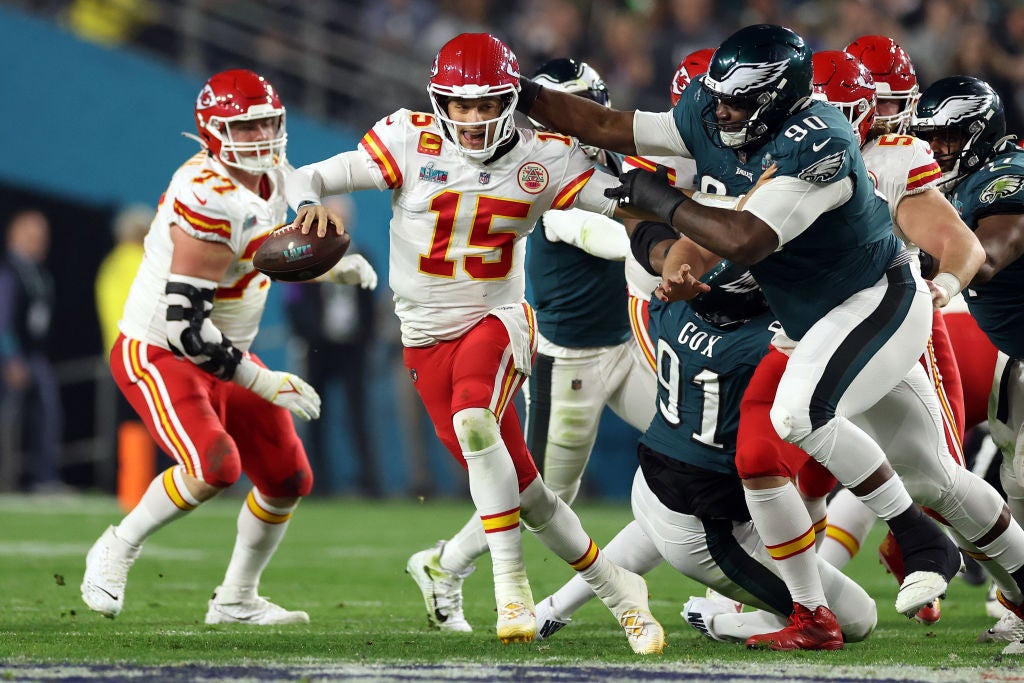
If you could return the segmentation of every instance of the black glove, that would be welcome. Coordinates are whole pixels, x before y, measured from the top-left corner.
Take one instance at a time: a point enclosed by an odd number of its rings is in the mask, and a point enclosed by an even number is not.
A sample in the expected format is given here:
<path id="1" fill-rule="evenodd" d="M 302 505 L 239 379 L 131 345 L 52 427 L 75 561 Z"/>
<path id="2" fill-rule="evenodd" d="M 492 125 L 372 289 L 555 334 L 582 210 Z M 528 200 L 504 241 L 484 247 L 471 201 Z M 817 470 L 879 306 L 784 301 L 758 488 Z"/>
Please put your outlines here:
<path id="1" fill-rule="evenodd" d="M 622 186 L 605 190 L 605 197 L 616 199 L 621 207 L 634 207 L 638 209 L 651 212 L 660 217 L 668 224 L 672 225 L 672 216 L 679 205 L 689 198 L 669 184 L 667 174 L 668 168 L 659 164 L 654 173 L 641 169 L 634 169 L 620 175 L 619 180 Z"/>
<path id="2" fill-rule="evenodd" d="M 528 116 L 532 107 L 542 88 L 541 86 L 531 79 L 520 76 L 520 93 L 516 105 L 516 110 L 521 113 Z"/>

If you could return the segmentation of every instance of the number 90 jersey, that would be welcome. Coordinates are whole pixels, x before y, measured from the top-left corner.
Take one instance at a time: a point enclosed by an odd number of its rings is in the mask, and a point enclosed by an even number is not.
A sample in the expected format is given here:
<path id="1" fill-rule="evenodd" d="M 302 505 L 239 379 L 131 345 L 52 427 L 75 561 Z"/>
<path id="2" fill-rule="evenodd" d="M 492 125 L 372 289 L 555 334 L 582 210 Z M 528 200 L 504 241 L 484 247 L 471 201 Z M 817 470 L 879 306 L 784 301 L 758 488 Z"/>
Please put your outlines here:
<path id="1" fill-rule="evenodd" d="M 255 337 L 265 305 L 270 283 L 269 278 L 253 268 L 252 259 L 257 248 L 273 230 L 286 221 L 288 206 L 283 195 L 284 175 L 291 167 L 277 168 L 267 172 L 272 190 L 269 198 L 264 199 L 233 180 L 224 166 L 204 152 L 199 152 L 177 170 L 159 203 L 155 217 L 144 242 L 145 256 L 130 289 L 119 329 L 127 336 L 167 348 L 165 290 L 173 254 L 170 226 L 175 225 L 194 238 L 228 246 L 234 252 L 235 258 L 218 284 L 210 318 L 220 331 L 240 349 L 247 350 Z"/>
<path id="2" fill-rule="evenodd" d="M 592 163 L 572 137 L 518 128 L 518 140 L 510 150 L 492 162 L 481 164 L 462 156 L 430 115 L 402 109 L 378 122 L 359 142 L 379 189 L 391 189 L 393 216 L 390 225 L 390 279 L 405 346 L 420 347 L 460 337 L 497 307 L 522 302 L 525 296 L 525 239 L 546 209 L 566 209 L 573 206 L 610 215 L 615 206 L 612 200 L 577 203 L 580 193 L 596 173 Z M 603 200 L 603 188 L 617 186 L 617 179 L 603 176 L 587 193 Z"/>
<path id="3" fill-rule="evenodd" d="M 676 128 L 687 151 L 696 160 L 699 191 L 737 197 L 748 192 L 765 169 L 775 162 L 778 169 L 774 179 L 753 195 L 760 201 L 777 196 L 770 190 L 775 179 L 791 176 L 816 185 L 829 185 L 851 178 L 853 195 L 843 203 L 823 213 L 798 235 L 788 234 L 785 225 L 771 226 L 780 233 L 780 249 L 749 268 L 790 337 L 798 340 L 819 319 L 855 293 L 876 283 L 902 246 L 892 233 L 892 223 L 885 202 L 875 192 L 849 122 L 837 108 L 818 100 L 790 115 L 763 145 L 743 153 L 725 147 L 705 129 L 702 114 L 713 102 L 699 79 L 692 82 L 673 111 Z M 790 202 L 795 198 L 785 193 L 778 201 Z"/>
<path id="4" fill-rule="evenodd" d="M 650 301 L 650 334 L 657 342 L 657 373 L 659 382 L 656 415 L 640 441 L 654 451 L 698 467 L 725 474 L 736 474 L 735 458 L 740 402 L 756 366 L 768 351 L 771 339 L 780 328 L 771 313 L 762 314 L 739 326 L 728 330 L 717 327 L 702 319 L 684 302 L 667 304 L 655 298 Z"/>

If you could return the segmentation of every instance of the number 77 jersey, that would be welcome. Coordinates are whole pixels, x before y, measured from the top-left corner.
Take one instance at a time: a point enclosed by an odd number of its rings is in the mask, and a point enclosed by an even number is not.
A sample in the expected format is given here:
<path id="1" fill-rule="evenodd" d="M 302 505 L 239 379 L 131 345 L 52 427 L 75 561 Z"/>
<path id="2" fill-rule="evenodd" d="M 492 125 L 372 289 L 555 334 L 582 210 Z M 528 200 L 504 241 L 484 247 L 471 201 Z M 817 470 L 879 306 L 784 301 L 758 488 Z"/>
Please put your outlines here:
<path id="1" fill-rule="evenodd" d="M 618 186 L 618 179 L 596 173 L 592 163 L 571 137 L 520 128 L 511 148 L 488 163 L 477 163 L 461 155 L 430 115 L 401 110 L 378 122 L 359 142 L 359 149 L 369 157 L 370 170 L 380 189 L 391 189 L 393 214 L 390 225 L 390 279 L 405 346 L 425 346 L 460 337 L 496 307 L 523 302 L 525 294 L 525 239 L 545 210 L 578 207 L 610 214 L 615 202 L 603 198 L 603 188 Z"/>

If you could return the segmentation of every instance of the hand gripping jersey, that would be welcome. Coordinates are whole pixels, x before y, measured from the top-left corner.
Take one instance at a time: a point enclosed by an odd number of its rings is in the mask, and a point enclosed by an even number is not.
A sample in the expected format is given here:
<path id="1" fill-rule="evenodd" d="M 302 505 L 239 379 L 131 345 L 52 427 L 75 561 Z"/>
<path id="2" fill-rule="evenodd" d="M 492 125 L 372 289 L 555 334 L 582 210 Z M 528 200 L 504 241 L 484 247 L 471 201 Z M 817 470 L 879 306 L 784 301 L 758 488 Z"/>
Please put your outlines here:
<path id="1" fill-rule="evenodd" d="M 1008 144 L 988 163 L 969 175 L 948 193 L 947 197 L 970 228 L 976 231 L 980 219 L 990 215 L 1005 213 L 1024 214 L 1024 151 Z M 1020 258 L 1003 269 L 982 286 L 965 288 L 964 293 L 969 309 L 980 326 L 1000 351 L 1015 359 L 1024 359 L 1024 258 Z"/>
<path id="2" fill-rule="evenodd" d="M 393 190 L 390 241 L 390 279 L 405 346 L 425 346 L 460 337 L 496 307 L 522 302 L 525 294 L 525 239 L 545 210 L 571 208 L 596 169 L 572 137 L 518 128 L 519 142 L 496 161 L 484 164 L 472 163 L 458 153 L 431 116 L 402 109 L 380 121 L 363 137 L 358 148 L 366 154 L 378 188 Z M 610 201 L 579 208 L 610 214 L 615 203 Z M 618 183 L 609 176 L 601 186 L 614 187 Z"/>
<path id="3" fill-rule="evenodd" d="M 865 165 L 879 192 L 887 200 L 896 236 L 914 253 L 920 250 L 904 235 L 896 221 L 896 214 L 899 203 L 905 197 L 921 193 L 930 188 L 936 188 L 941 177 L 941 171 L 927 143 L 910 135 L 886 134 L 872 140 L 861 147 Z"/>
<path id="4" fill-rule="evenodd" d="M 856 292 L 875 284 L 902 247 L 892 232 L 892 225 L 885 202 L 875 193 L 849 122 L 836 107 L 813 100 L 807 107 L 791 115 L 764 145 L 745 153 L 718 146 L 703 126 L 702 110 L 711 103 L 709 93 L 696 81 L 688 87 L 673 113 L 678 132 L 696 163 L 700 191 L 738 196 L 750 190 L 763 171 L 775 162 L 778 166 L 776 177 L 793 176 L 809 182 L 830 184 L 851 177 L 854 195 L 840 206 L 819 216 L 804 232 L 782 245 L 780 249 L 750 268 L 771 306 L 791 338 L 799 340 L 811 325 Z"/>
<path id="5" fill-rule="evenodd" d="M 267 172 L 272 186 L 272 195 L 266 200 L 232 180 L 224 166 L 203 151 L 194 156 L 176 171 L 158 206 L 156 215 L 144 242 L 145 256 L 130 289 L 119 329 L 127 336 L 167 349 L 165 290 L 172 257 L 171 224 L 176 225 L 194 238 L 226 245 L 235 253 L 235 259 L 219 283 L 210 317 L 214 325 L 242 351 L 248 349 L 256 335 L 270 285 L 270 279 L 253 268 L 252 257 L 258 247 L 274 229 L 284 223 L 288 209 L 283 193 L 284 173 L 291 169 L 274 169 Z"/>
<path id="6" fill-rule="evenodd" d="M 696 166 L 694 160 L 682 157 L 637 156 L 628 156 L 624 159 L 622 171 L 626 172 L 635 168 L 640 168 L 654 172 L 659 164 L 669 169 L 668 178 L 673 187 L 684 189 L 694 189 L 696 185 Z M 650 300 L 653 290 L 660 284 L 661 278 L 650 274 L 638 263 L 632 253 L 628 253 L 626 261 L 625 272 L 630 295 L 646 302 Z"/>

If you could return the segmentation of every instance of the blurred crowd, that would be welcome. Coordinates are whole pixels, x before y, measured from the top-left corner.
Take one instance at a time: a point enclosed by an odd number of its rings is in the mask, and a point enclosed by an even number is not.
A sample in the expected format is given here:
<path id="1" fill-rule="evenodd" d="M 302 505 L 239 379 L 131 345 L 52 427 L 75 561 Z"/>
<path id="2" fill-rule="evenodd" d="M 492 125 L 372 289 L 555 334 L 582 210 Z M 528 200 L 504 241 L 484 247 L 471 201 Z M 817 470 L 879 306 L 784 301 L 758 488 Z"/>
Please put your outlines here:
<path id="1" fill-rule="evenodd" d="M 680 58 L 697 49 L 714 46 L 740 26 L 758 23 L 785 24 L 811 40 L 813 49 L 837 49 L 858 36 L 871 33 L 891 36 L 906 48 L 918 70 L 922 88 L 937 78 L 958 73 L 980 77 L 993 84 L 1005 99 L 1009 130 L 1020 130 L 1024 95 L 1024 0 L 525 0 L 511 4 L 478 0 L 176 0 L 49 0 L 22 4 L 31 11 L 60 19 L 85 38 L 105 44 L 126 43 L 164 56 L 203 74 L 238 65 L 241 57 L 275 83 L 287 101 L 327 103 L 312 114 L 339 120 L 361 131 L 391 108 L 380 100 L 392 80 L 406 88 L 395 96 L 411 107 L 410 92 L 427 102 L 422 83 L 433 56 L 444 41 L 461 32 L 490 31 L 512 46 L 527 73 L 554 57 L 572 56 L 590 63 L 606 79 L 615 106 L 656 110 L 667 108 L 667 85 Z M 360 85 L 326 83 L 308 67 L 303 52 L 321 49 Z M 220 27 L 236 26 L 245 31 L 238 42 L 222 39 L 214 50 L 208 43 L 187 40 L 189 32 L 202 33 L 203 16 L 216 17 Z M 310 89 L 337 88 L 311 98 Z M 255 37 L 247 30 L 259 26 Z"/>

